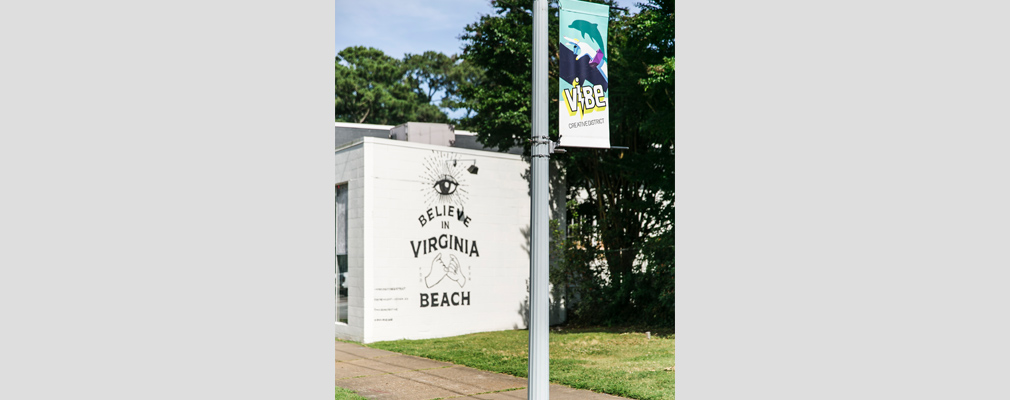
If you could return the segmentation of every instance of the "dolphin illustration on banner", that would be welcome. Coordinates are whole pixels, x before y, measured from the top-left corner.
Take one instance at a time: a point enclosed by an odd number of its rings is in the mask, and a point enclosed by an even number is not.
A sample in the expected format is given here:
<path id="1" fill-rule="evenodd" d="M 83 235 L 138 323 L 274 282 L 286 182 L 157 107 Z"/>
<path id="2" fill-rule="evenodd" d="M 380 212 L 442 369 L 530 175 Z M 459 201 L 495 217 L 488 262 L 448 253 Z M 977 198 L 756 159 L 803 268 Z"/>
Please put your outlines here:
<path id="1" fill-rule="evenodd" d="M 605 41 L 600 33 L 598 25 L 594 23 L 590 23 L 584 20 L 575 20 L 567 27 L 577 30 L 582 34 L 582 38 L 585 39 L 587 34 L 595 42 L 600 51 L 605 52 Z"/>

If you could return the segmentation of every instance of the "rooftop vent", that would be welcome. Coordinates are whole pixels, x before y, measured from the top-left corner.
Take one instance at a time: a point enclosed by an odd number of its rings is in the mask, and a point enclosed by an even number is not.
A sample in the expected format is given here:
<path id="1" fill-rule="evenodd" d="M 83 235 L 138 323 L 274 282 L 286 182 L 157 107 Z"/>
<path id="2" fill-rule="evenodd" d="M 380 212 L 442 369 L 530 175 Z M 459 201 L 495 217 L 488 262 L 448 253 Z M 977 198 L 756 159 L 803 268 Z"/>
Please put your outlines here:
<path id="1" fill-rule="evenodd" d="M 408 142 L 421 143 L 451 147 L 455 140 L 455 135 L 453 127 L 447 124 L 431 123 L 410 122 L 393 127 L 390 131 L 390 139 L 406 141 Z"/>

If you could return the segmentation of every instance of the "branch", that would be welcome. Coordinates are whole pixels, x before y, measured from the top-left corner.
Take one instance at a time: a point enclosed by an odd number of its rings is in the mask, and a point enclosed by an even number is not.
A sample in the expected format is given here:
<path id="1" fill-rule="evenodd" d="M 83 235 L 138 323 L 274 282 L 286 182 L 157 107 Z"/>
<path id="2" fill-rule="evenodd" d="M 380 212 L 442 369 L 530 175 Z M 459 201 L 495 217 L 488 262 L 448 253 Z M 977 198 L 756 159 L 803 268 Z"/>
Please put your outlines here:
<path id="1" fill-rule="evenodd" d="M 365 119 L 367 118 L 370 113 L 371 108 L 367 108 L 365 113 L 363 117 L 358 121 L 359 125 L 360 123 L 364 123 Z"/>

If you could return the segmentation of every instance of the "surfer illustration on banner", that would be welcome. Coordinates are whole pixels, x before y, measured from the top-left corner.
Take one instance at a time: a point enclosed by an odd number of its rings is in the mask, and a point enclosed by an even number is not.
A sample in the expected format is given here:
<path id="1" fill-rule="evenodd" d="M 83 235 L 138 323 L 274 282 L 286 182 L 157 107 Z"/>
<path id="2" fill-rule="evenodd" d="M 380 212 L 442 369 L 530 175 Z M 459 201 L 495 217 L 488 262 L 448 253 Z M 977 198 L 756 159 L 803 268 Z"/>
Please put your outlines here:
<path id="1" fill-rule="evenodd" d="M 610 148 L 609 135 L 609 73 L 607 65 L 607 30 L 609 19 L 609 6 L 575 0 L 561 0 L 559 35 L 561 42 L 559 48 L 559 128 L 560 146 L 577 147 Z"/>
<path id="2" fill-rule="evenodd" d="M 576 69 L 566 69 L 561 75 L 563 79 L 572 81 L 574 86 L 575 79 L 582 81 L 599 82 L 605 91 L 608 89 L 607 66 L 602 50 L 596 50 L 589 44 L 585 42 L 581 42 L 577 39 L 565 37 L 566 41 L 577 49 L 575 53 Z M 599 74 L 590 73 L 592 67 L 596 68 Z M 590 68 L 577 68 L 582 64 L 587 64 Z M 588 61 L 582 63 L 578 62 L 585 56 Z"/>

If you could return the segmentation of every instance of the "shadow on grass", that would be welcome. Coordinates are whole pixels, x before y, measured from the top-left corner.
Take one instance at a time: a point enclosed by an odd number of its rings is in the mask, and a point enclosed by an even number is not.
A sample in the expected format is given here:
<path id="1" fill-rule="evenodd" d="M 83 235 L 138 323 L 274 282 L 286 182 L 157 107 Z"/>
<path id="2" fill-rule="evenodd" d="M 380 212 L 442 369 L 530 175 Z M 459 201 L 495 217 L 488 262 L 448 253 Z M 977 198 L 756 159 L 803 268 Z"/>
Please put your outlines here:
<path id="1" fill-rule="evenodd" d="M 673 339 L 675 334 L 675 329 L 667 327 L 633 326 L 602 326 L 586 325 L 565 324 L 551 327 L 551 334 L 599 333 L 614 333 L 621 334 L 642 333 L 649 332 L 652 337 L 666 339 Z"/>

